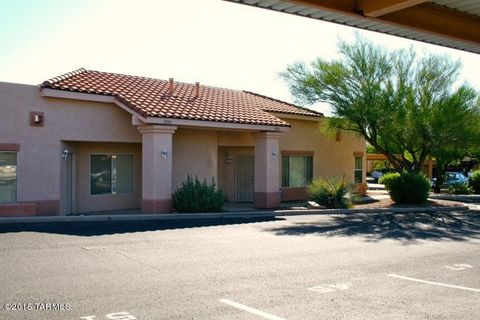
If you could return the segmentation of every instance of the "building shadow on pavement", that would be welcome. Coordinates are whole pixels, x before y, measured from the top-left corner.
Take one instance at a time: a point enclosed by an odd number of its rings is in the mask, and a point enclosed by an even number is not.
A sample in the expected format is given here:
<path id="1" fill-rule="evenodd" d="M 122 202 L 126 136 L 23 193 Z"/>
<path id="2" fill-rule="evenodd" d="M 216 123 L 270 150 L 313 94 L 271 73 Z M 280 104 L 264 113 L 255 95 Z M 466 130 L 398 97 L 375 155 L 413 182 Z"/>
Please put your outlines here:
<path id="1" fill-rule="evenodd" d="M 332 216 L 327 219 L 322 219 L 317 222 L 298 222 L 293 225 L 289 225 L 276 228 L 265 229 L 265 231 L 272 232 L 277 235 L 316 235 L 332 237 L 335 236 L 358 236 L 365 237 L 367 241 L 377 241 L 385 239 L 391 239 L 408 242 L 419 240 L 467 240 L 480 239 L 480 212 L 476 211 L 464 211 L 460 212 L 407 213 L 405 214 L 395 213 L 361 214 Z"/>
<path id="2" fill-rule="evenodd" d="M 26 223 L 4 224 L 0 225 L 0 234 L 23 232 L 33 232 L 81 236 L 94 236 L 153 231 L 206 227 L 243 224 L 284 220 L 279 218 L 269 217 L 261 217 L 257 218 L 226 218 L 204 219 L 161 220 L 146 220 L 124 221 L 107 221 L 85 222 L 59 222 L 37 223 Z"/>

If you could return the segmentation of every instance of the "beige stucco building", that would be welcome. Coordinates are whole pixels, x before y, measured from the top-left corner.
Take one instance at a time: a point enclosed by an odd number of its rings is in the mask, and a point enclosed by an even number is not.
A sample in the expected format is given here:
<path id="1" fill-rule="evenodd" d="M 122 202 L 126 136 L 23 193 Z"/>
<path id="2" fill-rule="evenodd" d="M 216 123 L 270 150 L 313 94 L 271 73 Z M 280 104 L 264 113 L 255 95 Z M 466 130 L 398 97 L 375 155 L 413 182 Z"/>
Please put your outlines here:
<path id="1" fill-rule="evenodd" d="M 326 119 L 321 114 L 270 98 L 248 92 L 167 81 L 86 70 L 82 69 L 44 82 L 41 86 L 0 83 L 0 216 L 60 215 L 137 208 L 150 213 L 172 213 L 172 193 L 190 175 L 209 180 L 213 178 L 231 202 L 252 202 L 258 208 L 274 208 L 282 201 L 304 199 L 305 185 L 312 177 L 343 176 L 352 181 L 365 182 L 365 140 L 346 134 L 339 135 L 335 139 L 327 138 L 320 129 Z"/>

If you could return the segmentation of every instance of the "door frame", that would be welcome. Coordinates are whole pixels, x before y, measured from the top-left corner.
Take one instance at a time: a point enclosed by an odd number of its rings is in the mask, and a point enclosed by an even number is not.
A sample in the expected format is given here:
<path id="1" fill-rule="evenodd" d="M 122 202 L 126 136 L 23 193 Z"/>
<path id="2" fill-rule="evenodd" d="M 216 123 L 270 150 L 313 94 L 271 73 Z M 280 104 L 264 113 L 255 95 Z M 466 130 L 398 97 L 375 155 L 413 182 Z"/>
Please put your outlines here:
<path id="1" fill-rule="evenodd" d="M 75 188 L 76 182 L 76 160 L 75 153 L 70 152 L 66 154 L 62 160 L 64 163 L 64 175 L 63 179 L 64 181 L 62 190 L 63 194 L 63 215 L 69 215 L 75 213 L 75 196 L 76 192 Z"/>

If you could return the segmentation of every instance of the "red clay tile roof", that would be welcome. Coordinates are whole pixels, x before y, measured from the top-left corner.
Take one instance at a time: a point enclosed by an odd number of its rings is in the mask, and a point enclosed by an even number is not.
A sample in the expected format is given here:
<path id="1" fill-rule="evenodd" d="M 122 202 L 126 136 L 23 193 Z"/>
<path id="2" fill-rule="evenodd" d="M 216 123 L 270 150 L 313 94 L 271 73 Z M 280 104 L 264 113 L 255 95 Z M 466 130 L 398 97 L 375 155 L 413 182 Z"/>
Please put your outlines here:
<path id="1" fill-rule="evenodd" d="M 262 125 L 283 126 L 289 126 L 288 123 L 268 113 L 267 111 L 314 116 L 322 116 L 321 114 L 277 100 L 256 94 L 228 89 L 200 85 L 199 96 L 195 98 L 195 85 L 178 82 L 174 82 L 173 94 L 169 94 L 169 81 L 135 76 L 79 69 L 61 76 L 53 78 L 44 82 L 40 87 L 76 92 L 113 96 L 119 101 L 143 117 L 155 117 L 196 120 Z"/>
<path id="2" fill-rule="evenodd" d="M 257 96 L 262 98 L 262 105 L 259 107 L 264 111 L 278 113 L 292 114 L 297 115 L 309 116 L 318 117 L 324 117 L 324 114 L 316 111 L 298 106 L 281 100 L 276 99 L 256 93 L 248 91 L 243 91 L 243 92 Z"/>

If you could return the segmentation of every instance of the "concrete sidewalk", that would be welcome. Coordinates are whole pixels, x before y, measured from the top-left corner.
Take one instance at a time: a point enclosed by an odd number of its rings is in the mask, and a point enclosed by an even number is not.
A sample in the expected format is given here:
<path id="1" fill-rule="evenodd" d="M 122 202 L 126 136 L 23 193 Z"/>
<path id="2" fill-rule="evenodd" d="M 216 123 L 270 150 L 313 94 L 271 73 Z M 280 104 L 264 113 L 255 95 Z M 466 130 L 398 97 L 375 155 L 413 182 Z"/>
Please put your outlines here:
<path id="1" fill-rule="evenodd" d="M 408 213 L 458 211 L 462 211 L 471 209 L 466 205 L 462 204 L 457 206 L 447 207 L 424 207 L 402 208 L 378 208 L 356 209 L 305 209 L 271 210 L 235 212 L 209 213 L 184 213 L 180 214 L 176 213 L 168 214 L 108 214 L 86 215 L 58 216 L 26 217 L 8 217 L 0 218 L 0 224 L 27 223 L 44 223 L 67 222 L 84 222 L 107 221 L 166 220 L 204 219 L 250 218 L 271 217 L 304 215 L 343 215 L 363 213 Z"/>
<path id="2" fill-rule="evenodd" d="M 437 199 L 448 200 L 462 202 L 472 203 L 474 202 L 480 204 L 480 195 L 478 194 L 459 195 L 455 194 L 444 193 L 440 193 L 436 194 L 437 193 L 431 193 L 428 198 Z"/>

